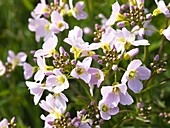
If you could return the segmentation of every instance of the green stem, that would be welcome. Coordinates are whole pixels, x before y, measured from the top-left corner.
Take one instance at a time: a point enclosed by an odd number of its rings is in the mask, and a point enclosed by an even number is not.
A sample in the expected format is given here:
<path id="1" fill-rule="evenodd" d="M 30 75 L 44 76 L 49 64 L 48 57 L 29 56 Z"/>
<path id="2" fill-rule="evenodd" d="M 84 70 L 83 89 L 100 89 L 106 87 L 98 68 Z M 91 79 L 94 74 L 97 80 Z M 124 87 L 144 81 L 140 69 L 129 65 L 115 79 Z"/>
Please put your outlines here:
<path id="1" fill-rule="evenodd" d="M 148 58 L 148 46 L 144 46 L 144 57 L 143 62 L 147 62 L 146 61 Z"/>
<path id="2" fill-rule="evenodd" d="M 140 92 L 140 94 L 141 94 L 153 88 L 164 84 L 168 81 L 170 81 L 170 78 L 166 78 L 168 79 L 165 79 L 155 84 L 153 84 L 147 88 Z"/>
<path id="3" fill-rule="evenodd" d="M 90 99 L 90 100 L 94 100 L 93 99 L 90 94 L 88 89 L 87 88 L 87 84 L 86 84 L 82 81 L 78 79 L 77 78 L 78 83 L 83 87 L 87 95 Z"/>

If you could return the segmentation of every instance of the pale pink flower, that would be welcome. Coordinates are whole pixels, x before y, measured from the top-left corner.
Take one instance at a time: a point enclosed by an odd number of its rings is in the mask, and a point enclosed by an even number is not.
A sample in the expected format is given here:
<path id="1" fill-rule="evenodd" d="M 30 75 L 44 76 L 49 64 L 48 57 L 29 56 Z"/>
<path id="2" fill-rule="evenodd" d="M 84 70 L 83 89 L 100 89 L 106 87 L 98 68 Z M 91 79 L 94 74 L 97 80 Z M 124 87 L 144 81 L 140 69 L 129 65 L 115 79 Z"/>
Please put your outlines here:
<path id="1" fill-rule="evenodd" d="M 109 25 L 107 26 L 112 25 L 117 21 L 118 14 L 119 16 L 120 7 L 119 3 L 116 1 L 112 6 L 112 13 L 109 19 L 107 20 L 106 25 Z"/>
<path id="2" fill-rule="evenodd" d="M 8 125 L 8 121 L 5 117 L 0 123 L 0 128 L 9 128 Z"/>
<path id="3" fill-rule="evenodd" d="M 87 13 L 83 11 L 83 10 L 85 6 L 83 1 L 80 1 L 76 3 L 75 7 L 73 7 L 73 0 L 69 0 L 69 3 L 71 10 L 70 10 L 74 18 L 78 19 L 76 20 L 86 19 L 87 17 Z"/>
<path id="4" fill-rule="evenodd" d="M 155 4 L 156 3 L 158 7 L 157 10 L 158 8 L 157 12 L 159 12 L 159 11 L 163 13 L 166 17 L 170 18 L 170 11 L 167 6 L 166 6 L 164 1 L 162 0 L 157 1 L 159 0 L 155 0 Z"/>
<path id="5" fill-rule="evenodd" d="M 132 91 L 136 93 L 140 92 L 143 88 L 143 85 L 141 81 L 139 80 L 145 80 L 149 79 L 151 72 L 149 69 L 144 66 L 140 66 L 142 65 L 142 62 L 140 60 L 136 59 L 137 60 L 130 61 L 132 62 L 128 65 L 127 70 L 124 74 L 122 78 L 121 82 L 124 83 L 128 82 L 128 86 Z"/>
<path id="6" fill-rule="evenodd" d="M 126 48 L 127 47 L 131 45 L 136 46 L 147 45 L 151 45 L 147 42 L 149 41 L 145 39 L 137 40 L 135 40 L 135 34 L 132 33 L 125 28 L 121 29 L 123 30 L 116 30 L 118 31 L 114 34 L 116 35 L 114 39 L 113 44 L 115 45 L 117 52 L 124 52 L 124 51 Z"/>
<path id="7" fill-rule="evenodd" d="M 34 76 L 34 80 L 37 82 L 40 81 L 38 82 L 42 82 L 43 78 L 44 80 L 45 74 L 49 73 L 47 74 L 52 74 L 53 67 L 51 66 L 47 66 L 46 63 L 44 56 L 43 58 L 41 57 L 37 57 L 37 63 L 39 67 L 39 69 Z"/>
<path id="8" fill-rule="evenodd" d="M 16 56 L 15 53 L 11 50 L 8 51 L 8 55 L 7 59 L 8 63 L 12 64 L 12 69 L 16 68 L 14 67 L 18 65 L 19 66 L 23 66 L 24 62 L 25 62 L 27 57 L 26 53 L 22 52 L 19 52 Z"/>
<path id="9" fill-rule="evenodd" d="M 32 12 L 33 19 L 31 18 L 29 18 L 29 24 L 28 26 L 29 30 L 35 32 L 36 35 L 35 36 L 37 42 L 41 41 L 40 40 L 40 38 L 44 37 L 44 41 L 45 41 L 50 37 L 52 36 L 52 32 L 50 30 L 50 23 L 47 19 L 38 17 L 33 13 L 35 12 Z"/>
<path id="10" fill-rule="evenodd" d="M 89 68 L 88 72 L 89 72 L 90 75 L 91 73 L 91 78 L 89 82 L 90 92 L 93 97 L 93 91 L 94 85 L 97 85 L 98 89 L 99 87 L 104 80 L 104 74 L 100 69 L 96 68 Z"/>
<path id="11" fill-rule="evenodd" d="M 68 24 L 64 21 L 62 16 L 60 15 L 58 11 L 53 11 L 51 15 L 51 19 L 52 23 L 50 26 L 50 30 L 55 33 L 59 33 L 59 32 L 69 28 Z"/>
<path id="12" fill-rule="evenodd" d="M 126 84 L 117 84 L 119 85 L 109 86 L 103 86 L 101 89 L 101 93 L 104 100 L 105 98 L 105 101 L 115 106 L 116 108 L 120 102 L 123 105 L 129 105 L 133 103 L 133 99 L 132 98 L 127 91 L 127 87 Z"/>
<path id="13" fill-rule="evenodd" d="M 50 113 L 48 114 L 53 117 L 55 118 L 53 119 L 57 119 L 60 118 L 61 115 L 65 112 L 66 108 L 65 104 L 61 104 L 63 103 L 61 102 L 60 101 L 57 97 L 56 95 L 56 97 L 51 94 L 47 95 L 49 96 L 46 96 L 46 101 L 42 100 L 41 100 L 40 104 L 39 104 L 41 108 Z"/>
<path id="14" fill-rule="evenodd" d="M 46 42 L 42 45 L 42 49 L 37 50 L 34 55 L 34 57 L 37 57 L 42 56 L 47 58 L 52 56 L 56 51 L 55 49 L 57 45 L 58 41 L 57 35 L 56 37 L 53 33 L 52 37 L 48 38 Z"/>
<path id="15" fill-rule="evenodd" d="M 48 5 L 46 4 L 46 0 L 41 0 L 41 3 L 38 3 L 34 10 L 34 13 L 40 17 L 42 15 L 46 16 L 47 17 L 48 17 L 51 11 Z"/>
<path id="16" fill-rule="evenodd" d="M 53 72 L 54 75 L 51 75 L 47 77 L 46 84 L 47 88 L 48 88 L 55 93 L 60 93 L 66 89 L 69 88 L 69 83 L 65 75 L 62 74 L 59 70 L 60 69 L 54 69 Z"/>
<path id="17" fill-rule="evenodd" d="M 87 83 L 89 83 L 91 78 L 91 75 L 88 71 L 90 67 L 92 60 L 92 58 L 90 57 L 85 58 L 82 62 L 78 61 L 78 63 L 77 63 L 75 68 L 71 71 L 70 75 L 74 77 L 75 78 L 79 79 L 79 78 L 83 80 Z"/>
<path id="18" fill-rule="evenodd" d="M 101 114 L 102 119 L 106 120 L 110 120 L 112 115 L 116 115 L 119 111 L 119 108 L 114 106 L 115 105 L 108 103 L 110 102 L 105 101 L 105 99 L 103 99 L 99 101 L 99 105 L 98 105 L 100 112 L 100 116 Z"/>
<path id="19" fill-rule="evenodd" d="M 33 68 L 29 63 L 25 62 L 23 65 L 24 72 L 24 76 L 25 80 L 27 80 L 32 77 L 34 72 L 33 69 Z"/>
<path id="20" fill-rule="evenodd" d="M 43 93 L 44 89 L 42 88 L 46 85 L 40 83 L 28 81 L 26 81 L 26 85 L 29 89 L 30 90 L 30 94 L 34 95 L 34 104 L 37 105 Z"/>

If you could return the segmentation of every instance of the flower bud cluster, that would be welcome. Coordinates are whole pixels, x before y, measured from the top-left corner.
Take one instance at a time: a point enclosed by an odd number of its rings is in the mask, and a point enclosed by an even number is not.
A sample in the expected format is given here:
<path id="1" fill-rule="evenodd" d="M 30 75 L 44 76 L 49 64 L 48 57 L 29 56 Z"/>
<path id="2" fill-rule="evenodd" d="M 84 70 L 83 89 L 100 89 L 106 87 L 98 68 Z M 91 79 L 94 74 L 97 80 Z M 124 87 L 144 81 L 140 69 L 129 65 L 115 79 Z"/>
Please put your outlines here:
<path id="1" fill-rule="evenodd" d="M 95 30 L 97 31 L 94 32 L 94 36 L 95 36 L 93 40 L 94 40 L 94 42 L 100 41 L 101 37 L 102 37 L 102 33 L 106 32 L 105 31 L 105 29 L 100 27 L 97 23 L 95 26 Z"/>
<path id="2" fill-rule="evenodd" d="M 166 60 L 161 60 L 159 59 L 159 55 L 157 55 L 154 57 L 154 61 L 149 65 L 154 69 L 155 72 L 159 74 L 167 71 L 166 67 L 167 63 Z"/>
<path id="3" fill-rule="evenodd" d="M 147 106 L 143 105 L 143 103 L 142 102 L 138 102 L 137 106 L 139 110 L 138 116 L 142 118 L 147 122 L 150 122 L 151 118 L 150 120 L 150 116 L 152 112 L 152 107 L 151 106 Z"/>
<path id="4" fill-rule="evenodd" d="M 170 113 L 166 112 L 160 112 L 159 114 L 159 118 L 160 116 L 162 120 L 163 119 L 166 123 L 170 124 Z"/>

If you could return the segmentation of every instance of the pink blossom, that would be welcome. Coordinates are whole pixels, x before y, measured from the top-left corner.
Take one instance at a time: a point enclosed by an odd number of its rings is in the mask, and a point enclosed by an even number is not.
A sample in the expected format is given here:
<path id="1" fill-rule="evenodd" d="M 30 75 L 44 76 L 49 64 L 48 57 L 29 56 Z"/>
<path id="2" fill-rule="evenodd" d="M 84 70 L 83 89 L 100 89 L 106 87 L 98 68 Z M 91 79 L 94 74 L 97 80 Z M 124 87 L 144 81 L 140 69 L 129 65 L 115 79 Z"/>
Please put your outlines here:
<path id="1" fill-rule="evenodd" d="M 133 99 L 132 98 L 127 91 L 127 87 L 126 84 L 117 84 L 119 85 L 109 86 L 103 86 L 101 89 L 101 93 L 103 97 L 104 100 L 105 98 L 105 101 L 115 106 L 116 108 L 120 102 L 123 105 L 129 105 L 133 103 Z"/>
<path id="2" fill-rule="evenodd" d="M 54 69 L 53 72 L 54 75 L 51 75 L 47 77 L 46 84 L 47 88 L 51 90 L 49 91 L 53 91 L 55 93 L 59 93 L 68 88 L 69 87 L 69 83 L 65 75 L 62 74 L 59 70 L 60 69 Z"/>
<path id="3" fill-rule="evenodd" d="M 44 37 L 44 41 L 45 41 L 50 37 L 52 36 L 52 32 L 50 30 L 50 22 L 44 18 L 42 18 L 36 17 L 34 13 L 32 11 L 33 20 L 31 17 L 29 20 L 29 24 L 28 26 L 29 30 L 35 32 L 36 36 L 35 34 L 36 38 L 35 36 L 37 42 L 41 41 L 40 40 L 40 38 Z"/>
<path id="4" fill-rule="evenodd" d="M 82 1 L 77 2 L 74 8 L 73 5 L 73 0 L 69 0 L 69 3 L 71 10 L 70 10 L 73 16 L 74 17 L 78 20 L 85 19 L 87 18 L 87 13 L 83 11 L 83 10 L 85 6 L 84 7 L 84 2 Z"/>
<path id="5" fill-rule="evenodd" d="M 167 6 L 166 6 L 164 1 L 162 0 L 157 1 L 159 0 L 155 0 L 156 5 L 157 3 L 158 9 L 161 13 L 162 12 L 165 16 L 169 18 L 170 16 L 170 11 Z"/>
<path id="6" fill-rule="evenodd" d="M 34 104 L 37 105 L 43 93 L 44 89 L 42 88 L 46 85 L 40 83 L 34 82 L 26 81 L 26 85 L 29 89 L 31 94 L 34 95 Z"/>
<path id="7" fill-rule="evenodd" d="M 65 112 L 66 108 L 66 104 L 64 104 L 61 102 L 60 101 L 57 97 L 58 96 L 54 97 L 53 95 L 49 94 L 50 95 L 46 96 L 46 101 L 42 100 L 41 100 L 40 104 L 39 104 L 41 108 L 48 112 L 49 112 L 48 116 L 51 116 L 55 118 L 56 119 L 60 118 L 61 115 Z"/>
<path id="8" fill-rule="evenodd" d="M 64 21 L 62 16 L 60 15 L 58 11 L 53 11 L 51 15 L 51 19 L 52 23 L 50 26 L 50 30 L 55 33 L 59 33 L 59 32 L 69 28 L 68 24 Z"/>
<path id="9" fill-rule="evenodd" d="M 112 25 L 117 21 L 118 14 L 119 16 L 120 7 L 119 3 L 116 1 L 112 6 L 112 13 L 109 19 L 107 20 L 106 25 L 109 25 L 107 26 Z"/>
<path id="10" fill-rule="evenodd" d="M 14 69 L 16 65 L 21 66 L 23 66 L 24 62 L 25 62 L 27 57 L 26 53 L 22 52 L 19 52 L 16 56 L 15 53 L 11 50 L 8 51 L 8 55 L 7 59 L 8 63 L 12 64 L 12 69 Z"/>
<path id="11" fill-rule="evenodd" d="M 46 16 L 47 17 L 48 17 L 51 11 L 48 5 L 46 4 L 46 0 L 41 0 L 41 3 L 38 3 L 34 10 L 34 13 L 40 17 L 42 15 Z"/>
<path id="12" fill-rule="evenodd" d="M 100 112 L 100 116 L 101 114 L 102 119 L 106 120 L 110 120 L 110 119 L 112 115 L 116 115 L 119 111 L 119 109 L 120 108 L 116 107 L 103 99 L 100 101 L 99 100 L 99 105 L 98 105 Z"/>
<path id="13" fill-rule="evenodd" d="M 29 63 L 25 62 L 23 65 L 24 72 L 24 76 L 25 80 L 27 80 L 32 77 L 34 70 L 33 72 L 33 68 Z"/>
<path id="14" fill-rule="evenodd" d="M 143 87 L 143 85 L 141 81 L 139 80 L 145 80 L 149 79 L 151 72 L 149 69 L 144 66 L 140 66 L 142 65 L 142 62 L 140 60 L 136 59 L 137 60 L 130 61 L 132 62 L 128 65 L 127 70 L 124 74 L 121 81 L 123 82 L 121 83 L 125 83 L 128 82 L 128 86 L 133 92 L 137 93 L 141 91 Z"/>
<path id="15" fill-rule="evenodd" d="M 89 83 L 91 78 L 91 75 L 88 71 L 90 67 L 92 60 L 92 58 L 90 57 L 85 58 L 82 62 L 78 61 L 78 63 L 77 63 L 75 68 L 71 71 L 70 75 L 74 77 L 75 78 L 79 79 L 79 78 L 83 80 L 87 83 Z"/>
<path id="16" fill-rule="evenodd" d="M 0 123 L 0 128 L 9 128 L 8 125 L 8 121 L 5 117 Z"/>
<path id="17" fill-rule="evenodd" d="M 40 49 L 35 52 L 34 57 L 37 57 L 42 56 L 47 58 L 52 56 L 56 51 L 55 49 L 57 45 L 58 41 L 57 35 L 56 37 L 53 33 L 52 37 L 48 38 L 46 42 L 43 44 L 42 49 Z"/>

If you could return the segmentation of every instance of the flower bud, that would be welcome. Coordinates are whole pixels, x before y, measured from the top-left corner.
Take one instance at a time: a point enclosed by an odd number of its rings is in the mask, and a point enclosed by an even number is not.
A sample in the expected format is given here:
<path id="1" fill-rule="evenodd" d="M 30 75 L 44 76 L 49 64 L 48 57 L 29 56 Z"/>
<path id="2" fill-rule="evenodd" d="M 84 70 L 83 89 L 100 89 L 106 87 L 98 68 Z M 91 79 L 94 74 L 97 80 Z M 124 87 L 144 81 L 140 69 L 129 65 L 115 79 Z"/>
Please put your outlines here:
<path id="1" fill-rule="evenodd" d="M 132 59 L 132 57 L 133 57 L 139 53 L 139 49 L 137 48 L 135 48 L 129 51 L 125 54 L 124 55 L 124 59 L 127 60 Z"/>
<path id="2" fill-rule="evenodd" d="M 155 62 L 159 61 L 159 55 L 158 54 L 154 57 L 154 61 L 157 61 Z"/>

